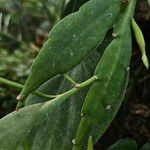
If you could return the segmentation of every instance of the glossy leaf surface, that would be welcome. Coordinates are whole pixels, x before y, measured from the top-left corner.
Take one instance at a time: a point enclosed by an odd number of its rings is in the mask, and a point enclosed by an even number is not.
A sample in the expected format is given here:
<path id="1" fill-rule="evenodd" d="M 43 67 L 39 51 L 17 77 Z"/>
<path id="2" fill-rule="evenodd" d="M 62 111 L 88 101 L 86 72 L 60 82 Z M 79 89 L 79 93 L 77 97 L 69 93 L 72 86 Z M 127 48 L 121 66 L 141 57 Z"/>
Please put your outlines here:
<path id="1" fill-rule="evenodd" d="M 116 114 L 118 109 L 119 109 L 123 99 L 125 88 L 126 90 L 127 74 L 131 56 L 131 48 L 132 50 L 131 38 L 130 21 L 133 16 L 134 11 L 136 2 L 135 0 L 132 0 L 125 10 L 120 16 L 120 18 L 114 30 L 114 32 L 117 36 L 106 49 L 101 60 L 96 69 L 95 74 L 98 78 L 98 81 L 94 82 L 90 89 L 83 105 L 82 112 L 82 117 L 76 136 L 73 149 L 74 150 L 86 149 L 85 145 L 86 145 L 89 136 L 92 136 L 95 143 L 102 135 L 104 133 Z"/>
<path id="2" fill-rule="evenodd" d="M 60 105 L 67 100 L 73 94 L 77 93 L 77 92 L 82 89 L 76 88 L 74 88 L 63 94 L 58 96 L 52 100 L 49 101 L 44 103 L 35 104 L 24 108 L 9 114 L 0 120 L 0 128 L 1 132 L 0 141 L 0 148 L 9 150 L 10 149 L 15 149 L 22 143 L 24 139 L 30 132 L 33 128 L 44 121 L 48 117 L 49 113 L 53 112 L 57 107 L 58 109 Z M 86 81 L 88 82 L 83 82 L 83 84 L 79 84 L 84 87 L 84 86 L 88 85 L 94 81 L 94 77 L 88 80 Z"/>
<path id="3" fill-rule="evenodd" d="M 41 85 L 49 79 L 58 74 L 63 74 L 67 72 L 72 68 L 78 65 L 85 57 L 88 53 L 94 49 L 101 43 L 109 29 L 112 28 L 118 16 L 120 8 L 120 0 L 107 0 L 103 1 L 97 0 L 91 0 L 85 4 L 80 8 L 78 12 L 71 14 L 63 19 L 54 27 L 50 33 L 49 38 L 43 47 L 41 51 L 35 60 L 31 68 L 31 72 L 29 77 L 18 99 L 22 99 L 28 96 L 32 92 L 34 91 Z"/>
<path id="4" fill-rule="evenodd" d="M 50 149 L 62 150 L 71 149 L 72 147 L 72 141 L 74 137 L 77 127 L 79 123 L 80 119 L 81 108 L 84 100 L 87 93 L 88 88 L 84 89 L 86 90 L 83 90 L 76 95 L 73 96 L 60 107 L 50 114 L 49 115 L 47 119 L 36 128 L 32 130 L 30 134 L 27 138 L 30 142 L 30 149 L 34 149 L 38 150 L 52 148 Z M 112 40 L 111 35 L 111 30 L 99 48 L 95 51 L 89 54 L 89 55 L 85 60 L 69 73 L 69 74 L 75 81 L 79 83 L 87 79 L 94 74 L 94 70 L 101 56 L 101 54 L 108 44 Z M 58 77 L 54 78 L 53 81 L 49 81 L 42 86 L 39 90 L 45 93 L 50 94 L 61 93 L 71 88 L 73 86 L 68 82 L 66 82 L 66 79 L 62 80 L 62 78 L 58 76 Z M 27 105 L 30 105 L 34 103 L 42 102 L 44 100 L 34 95 L 30 95 L 27 99 L 26 102 Z M 58 83 L 60 87 L 55 87 Z M 51 138 L 51 143 L 50 141 Z"/>
<path id="5" fill-rule="evenodd" d="M 86 87 L 86 89 L 73 96 L 72 96 L 63 104 L 49 115 L 47 119 L 36 128 L 32 131 L 28 138 L 32 138 L 30 145 L 31 145 L 31 149 L 33 149 L 40 150 L 44 148 L 45 149 L 62 150 L 71 149 L 72 147 L 72 141 L 79 123 L 81 110 L 82 105 L 86 95 L 88 89 Z M 93 75 L 95 66 L 98 63 L 99 55 L 97 52 L 92 53 L 94 54 L 90 54 L 90 57 L 84 61 L 82 63 L 69 73 L 69 74 L 73 79 L 79 83 Z M 71 84 L 64 79 L 59 86 L 57 90 L 58 93 L 61 93 L 71 88 L 72 86 Z M 33 100 L 36 104 L 37 100 L 36 96 L 32 95 L 27 100 L 29 105 Z M 48 91 L 46 92 L 51 92 L 51 89 L 55 91 L 55 88 L 51 88 L 46 90 Z M 47 84 L 48 88 L 51 84 L 50 82 Z M 38 97 L 38 101 L 42 101 L 42 99 Z M 44 87 L 42 87 L 42 92 L 44 89 Z"/>

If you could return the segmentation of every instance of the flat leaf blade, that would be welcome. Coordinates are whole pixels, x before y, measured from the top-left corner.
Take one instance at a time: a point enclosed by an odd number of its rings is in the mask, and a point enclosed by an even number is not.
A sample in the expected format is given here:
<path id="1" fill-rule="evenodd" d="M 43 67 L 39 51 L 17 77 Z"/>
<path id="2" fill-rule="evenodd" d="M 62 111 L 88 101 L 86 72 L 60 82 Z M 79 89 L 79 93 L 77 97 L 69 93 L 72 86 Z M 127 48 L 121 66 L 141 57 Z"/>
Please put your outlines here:
<path id="1" fill-rule="evenodd" d="M 0 120 L 0 132 L 1 130 L 0 139 L 0 147 L 1 149 L 5 149 L 9 150 L 16 149 L 21 143 L 33 127 L 35 122 L 35 119 L 39 118 L 39 113 L 38 111 L 41 106 L 41 104 L 37 104 L 39 105 L 34 105 L 33 107 L 29 107 L 24 109 L 22 109 L 18 112 L 14 112 L 8 115 Z"/>
<path id="2" fill-rule="evenodd" d="M 124 12 L 121 13 L 120 18 L 115 27 L 114 32 L 117 36 L 110 44 L 106 49 L 96 69 L 95 74 L 99 79 L 95 82 L 94 82 L 89 91 L 84 102 L 82 110 L 82 116 L 76 135 L 73 150 L 86 149 L 86 144 L 89 136 L 92 136 L 95 143 L 99 139 L 106 130 L 116 114 L 122 102 L 124 96 L 124 92 L 126 88 L 127 80 L 127 74 L 131 56 L 132 45 L 131 44 L 131 39 L 130 20 L 133 16 L 136 1 L 132 0 Z"/>
<path id="3" fill-rule="evenodd" d="M 104 1 L 96 0 L 91 0 L 85 4 L 80 8 L 78 12 L 69 15 L 62 20 L 54 27 L 50 33 L 49 38 L 45 44 L 37 57 L 34 62 L 32 66 L 31 73 L 20 95 L 20 99 L 27 97 L 30 93 L 34 91 L 41 85 L 49 79 L 58 74 L 63 74 L 67 72 L 71 69 L 79 64 L 85 57 L 89 52 L 93 50 L 101 43 L 109 29 L 112 28 L 118 16 L 120 8 L 120 0 L 108 0 Z"/>
<path id="4" fill-rule="evenodd" d="M 86 89 L 81 91 L 75 95 L 70 97 L 68 101 L 67 101 L 54 111 L 49 116 L 39 127 L 32 131 L 34 132 L 34 133 L 30 135 L 34 138 L 31 145 L 31 149 L 34 150 L 40 150 L 44 148 L 44 149 L 61 150 L 71 149 L 72 145 L 72 141 L 78 125 L 80 118 L 81 108 L 86 95 L 88 89 Z M 93 52 L 95 53 L 93 54 L 81 64 L 78 66 L 72 71 L 68 74 L 76 81 L 81 82 L 84 80 L 88 79 L 93 73 L 96 65 L 100 56 L 97 52 Z M 67 90 L 72 87 L 72 85 L 64 80 L 63 80 L 58 89 L 58 93 L 61 93 Z M 28 102 L 34 99 L 32 95 L 28 101 Z"/>
<path id="5" fill-rule="evenodd" d="M 71 149 L 72 147 L 72 142 L 80 120 L 80 115 L 83 102 L 87 93 L 88 89 L 86 89 L 81 92 L 80 92 L 76 95 L 73 96 L 68 99 L 71 99 L 67 101 L 58 108 L 48 116 L 48 117 L 43 123 L 33 130 L 29 136 L 26 138 L 31 142 L 29 147 L 33 150 L 49 149 L 49 148 L 53 150 L 62 150 Z M 101 57 L 103 51 L 106 47 L 111 41 L 112 40 L 111 31 L 110 31 L 103 42 L 103 44 L 98 47 L 97 51 L 93 51 L 85 60 L 74 69 L 73 70 L 69 72 L 69 74 L 75 81 L 79 83 L 87 79 L 91 76 L 93 76 L 95 68 L 98 62 Z M 47 85 L 42 85 L 44 86 L 40 88 L 40 92 L 41 91 L 48 94 L 53 94 L 53 93 L 56 89 L 59 94 L 67 90 L 71 87 L 70 83 L 66 83 L 64 79 L 61 84 L 60 82 L 59 88 L 55 89 L 51 86 L 51 82 L 47 83 Z M 27 99 L 27 105 L 39 102 L 44 100 L 41 99 L 41 98 L 34 95 L 30 95 Z M 55 81 L 53 84 L 56 85 Z M 49 87 L 50 88 L 45 88 L 45 87 Z"/>

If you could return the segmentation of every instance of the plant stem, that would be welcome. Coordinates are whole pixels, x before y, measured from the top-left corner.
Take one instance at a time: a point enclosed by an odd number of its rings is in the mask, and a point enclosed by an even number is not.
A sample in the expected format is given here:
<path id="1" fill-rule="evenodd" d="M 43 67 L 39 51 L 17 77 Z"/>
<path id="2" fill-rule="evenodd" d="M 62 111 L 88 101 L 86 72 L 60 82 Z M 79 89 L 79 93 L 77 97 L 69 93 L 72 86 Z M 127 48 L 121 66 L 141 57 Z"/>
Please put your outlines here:
<path id="1" fill-rule="evenodd" d="M 64 93 L 57 95 L 57 97 L 53 99 L 52 100 L 47 102 L 43 105 L 42 110 L 43 112 L 47 112 L 50 108 L 52 109 L 56 107 L 54 106 L 58 106 L 66 100 L 67 100 L 67 98 L 76 93 L 82 89 L 86 87 L 92 83 L 96 80 L 97 80 L 97 76 L 94 76 L 85 81 L 81 83 L 80 83 L 78 87 L 75 87 L 68 91 Z"/>
<path id="2" fill-rule="evenodd" d="M 57 95 L 57 97 L 56 97 L 50 101 L 46 102 L 43 106 L 41 110 L 43 112 L 47 112 L 50 108 L 52 109 L 56 107 L 57 106 L 58 106 L 66 100 L 67 100 L 67 98 L 76 93 L 85 87 L 89 85 L 95 81 L 96 79 L 97 81 L 97 76 L 94 76 L 85 81 L 78 85 L 80 85 L 80 86 L 72 88 L 72 89 L 64 93 Z M 19 101 L 16 107 L 16 111 L 17 111 L 21 108 L 23 101 Z"/>
<path id="3" fill-rule="evenodd" d="M 66 74 L 64 74 L 64 77 L 74 85 L 78 84 L 71 78 L 71 77 Z"/>
<path id="4" fill-rule="evenodd" d="M 12 87 L 16 88 L 20 90 L 23 88 L 23 85 L 9 80 L 5 79 L 1 77 L 0 78 L 0 83 L 2 83 Z M 44 98 L 47 99 L 55 98 L 57 96 L 53 95 L 48 95 L 41 92 L 35 91 L 36 92 L 32 93 L 36 95 Z"/>
<path id="5" fill-rule="evenodd" d="M 73 94 L 74 94 L 83 88 L 87 86 L 96 80 L 97 80 L 97 76 L 94 76 L 85 81 L 79 84 L 78 88 L 76 87 L 75 87 L 68 91 L 64 93 L 59 95 L 59 97 L 68 97 L 69 94 L 69 96 Z"/>

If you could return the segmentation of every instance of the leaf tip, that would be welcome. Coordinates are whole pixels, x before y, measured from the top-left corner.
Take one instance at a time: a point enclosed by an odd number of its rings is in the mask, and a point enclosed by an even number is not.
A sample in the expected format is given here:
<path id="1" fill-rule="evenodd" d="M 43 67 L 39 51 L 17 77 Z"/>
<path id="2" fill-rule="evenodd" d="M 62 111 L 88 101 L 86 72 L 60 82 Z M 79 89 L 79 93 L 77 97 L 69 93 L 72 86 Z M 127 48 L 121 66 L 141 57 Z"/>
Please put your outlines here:
<path id="1" fill-rule="evenodd" d="M 144 64 L 147 69 L 149 69 L 149 62 L 147 57 L 145 53 L 142 57 L 143 64 Z"/>

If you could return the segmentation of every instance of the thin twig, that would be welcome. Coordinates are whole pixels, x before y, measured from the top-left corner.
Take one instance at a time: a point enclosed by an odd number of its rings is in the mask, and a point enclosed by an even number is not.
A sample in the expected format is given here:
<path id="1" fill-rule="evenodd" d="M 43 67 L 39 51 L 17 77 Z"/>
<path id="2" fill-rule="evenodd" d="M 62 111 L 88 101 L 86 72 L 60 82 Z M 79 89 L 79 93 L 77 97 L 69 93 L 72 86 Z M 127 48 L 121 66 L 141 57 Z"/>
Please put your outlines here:
<path id="1" fill-rule="evenodd" d="M 16 88 L 20 90 L 22 90 L 23 86 L 24 85 L 8 80 L 1 77 L 0 78 L 0 83 L 2 83 L 12 87 Z M 38 91 L 36 91 L 32 93 L 38 96 L 42 97 L 46 99 L 51 99 L 57 97 L 54 95 L 48 95 Z"/>
<path id="2" fill-rule="evenodd" d="M 97 76 L 94 76 L 85 81 L 79 84 L 81 86 L 77 87 L 79 88 L 75 87 L 68 91 L 64 93 L 57 95 L 58 96 L 50 101 L 47 101 L 43 106 L 41 110 L 42 111 L 48 112 L 46 111 L 50 110 L 50 106 L 53 110 L 54 106 L 58 106 L 66 100 L 67 100 L 67 98 L 75 94 L 82 89 L 93 83 L 93 82 L 97 80 Z"/>
<path id="3" fill-rule="evenodd" d="M 70 75 L 65 74 L 64 73 L 64 77 L 70 82 L 74 85 L 78 84 L 69 76 Z"/>
<path id="4" fill-rule="evenodd" d="M 67 98 L 76 93 L 85 87 L 92 83 L 96 80 L 97 80 L 97 76 L 94 76 L 92 77 L 87 80 L 83 82 L 82 82 L 78 88 L 76 87 L 75 87 L 68 91 L 64 93 L 57 95 L 57 97 L 56 97 L 50 101 L 47 102 L 46 105 L 45 104 L 43 109 L 45 110 L 50 108 L 48 107 L 52 105 L 53 102 L 54 105 L 58 105 L 66 100 Z M 17 111 L 20 109 L 23 102 L 24 101 L 19 101 L 17 105 L 16 110 Z"/>

